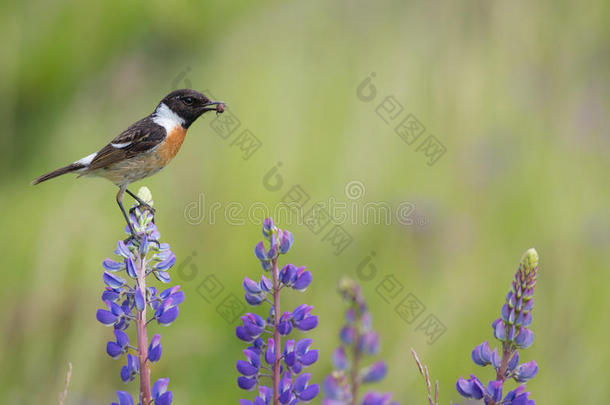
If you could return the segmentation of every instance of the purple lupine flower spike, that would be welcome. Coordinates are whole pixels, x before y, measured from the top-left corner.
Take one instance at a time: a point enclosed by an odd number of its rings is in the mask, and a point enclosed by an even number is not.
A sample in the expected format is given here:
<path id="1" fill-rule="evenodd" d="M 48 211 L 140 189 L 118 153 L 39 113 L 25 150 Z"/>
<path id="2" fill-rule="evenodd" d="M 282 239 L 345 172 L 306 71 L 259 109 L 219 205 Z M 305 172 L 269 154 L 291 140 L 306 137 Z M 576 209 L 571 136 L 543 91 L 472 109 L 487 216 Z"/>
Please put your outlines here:
<path id="1" fill-rule="evenodd" d="M 495 377 L 485 387 L 476 376 L 472 375 L 468 380 L 461 378 L 457 381 L 456 388 L 459 394 L 466 398 L 483 399 L 487 405 L 503 404 L 508 405 L 535 405 L 534 400 L 530 399 L 528 392 L 524 392 L 525 385 L 520 386 L 516 389 L 508 392 L 502 399 L 504 383 L 511 378 L 520 383 L 524 383 L 533 378 L 538 372 L 538 364 L 533 360 L 519 365 L 519 350 L 529 347 L 533 342 L 534 336 L 529 327 L 532 321 L 533 295 L 537 277 L 539 257 L 535 249 L 529 249 L 523 256 L 503 305 L 500 312 L 501 317 L 492 322 L 492 329 L 495 338 L 501 342 L 500 352 L 497 347 L 491 350 L 487 341 L 474 348 L 471 355 L 473 362 L 480 366 L 492 365 L 495 370 Z"/>
<path id="2" fill-rule="evenodd" d="M 271 272 L 271 279 L 262 275 L 260 281 L 245 276 L 242 284 L 245 292 L 245 300 L 249 305 L 256 306 L 267 303 L 270 305 L 267 319 L 255 313 L 247 313 L 241 317 L 242 324 L 236 327 L 235 334 L 241 340 L 252 345 L 243 351 L 245 357 L 237 361 L 236 368 L 240 375 L 237 379 L 238 386 L 243 390 L 252 391 L 258 388 L 258 394 L 253 401 L 241 398 L 240 405 L 293 404 L 310 401 L 317 396 L 320 387 L 316 384 L 310 384 L 310 374 L 302 373 L 303 369 L 315 363 L 319 353 L 311 348 L 313 341 L 309 339 L 294 340 L 287 337 L 296 329 L 307 332 L 318 325 L 318 317 L 312 314 L 313 307 L 305 304 L 299 306 L 292 311 L 280 311 L 280 289 L 285 287 L 298 291 L 304 291 L 312 282 L 312 274 L 304 268 L 288 264 L 279 271 L 278 260 L 279 256 L 288 253 L 294 242 L 293 236 L 289 231 L 279 229 L 270 217 L 264 220 L 262 233 L 267 242 L 262 241 L 255 245 L 254 253 L 264 270 Z M 286 337 L 283 345 L 281 337 Z"/>
<path id="3" fill-rule="evenodd" d="M 349 305 L 346 314 L 347 324 L 340 330 L 339 335 L 341 345 L 333 352 L 332 360 L 335 370 L 324 380 L 323 389 L 324 394 L 323 405 L 349 405 L 359 403 L 363 405 L 381 405 L 398 404 L 391 401 L 392 393 L 383 394 L 372 391 L 365 393 L 362 397 L 362 401 L 358 402 L 360 384 L 376 382 L 382 380 L 387 372 L 387 367 L 384 361 L 379 361 L 363 368 L 361 362 L 365 355 L 374 355 L 379 351 L 380 343 L 378 334 L 372 330 L 372 317 L 368 309 L 360 286 L 354 281 L 348 278 L 344 278 L 339 281 L 338 290 Z"/>
<path id="4" fill-rule="evenodd" d="M 114 341 L 109 341 L 106 348 L 107 354 L 116 360 L 126 354 L 125 363 L 120 372 L 121 379 L 127 383 L 139 377 L 140 387 L 138 396 L 143 404 L 170 405 L 172 400 L 172 392 L 167 390 L 169 379 L 160 379 L 150 388 L 150 364 L 159 361 L 162 353 L 161 336 L 157 333 L 148 343 L 147 326 L 152 319 L 163 325 L 168 325 L 178 317 L 178 305 L 184 301 L 184 295 L 179 286 L 173 286 L 158 294 L 156 287 L 146 287 L 147 277 L 152 274 L 155 278 L 164 283 L 170 282 L 170 269 L 175 263 L 176 259 L 168 244 L 159 242 L 160 235 L 153 221 L 152 213 L 140 206 L 134 206 L 130 211 L 129 219 L 139 238 L 130 238 L 126 241 L 119 240 L 114 253 L 119 256 L 118 260 L 106 258 L 102 264 L 105 271 L 102 276 L 105 286 L 102 298 L 107 309 L 99 309 L 96 314 L 98 321 L 105 325 L 114 327 Z M 133 405 L 133 399 L 127 392 L 117 391 L 119 405 Z M 135 347 L 129 344 L 128 328 L 134 322 L 137 330 Z M 140 199 L 152 206 L 152 198 L 149 190 L 143 187 L 138 194 Z"/>

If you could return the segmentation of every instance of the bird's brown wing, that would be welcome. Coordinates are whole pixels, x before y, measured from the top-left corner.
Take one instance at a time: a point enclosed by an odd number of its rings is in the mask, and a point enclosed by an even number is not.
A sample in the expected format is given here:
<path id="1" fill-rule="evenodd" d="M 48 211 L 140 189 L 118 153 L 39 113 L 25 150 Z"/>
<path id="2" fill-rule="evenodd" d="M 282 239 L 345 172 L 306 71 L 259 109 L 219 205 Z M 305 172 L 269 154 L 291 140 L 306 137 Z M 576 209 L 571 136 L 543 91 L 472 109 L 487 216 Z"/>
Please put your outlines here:
<path id="1" fill-rule="evenodd" d="M 113 163 L 130 158 L 140 153 L 148 151 L 161 143 L 166 137 L 166 130 L 161 126 L 155 123 L 149 117 L 137 122 L 116 137 L 99 151 L 89 165 L 87 169 L 89 171 L 109 166 Z"/>

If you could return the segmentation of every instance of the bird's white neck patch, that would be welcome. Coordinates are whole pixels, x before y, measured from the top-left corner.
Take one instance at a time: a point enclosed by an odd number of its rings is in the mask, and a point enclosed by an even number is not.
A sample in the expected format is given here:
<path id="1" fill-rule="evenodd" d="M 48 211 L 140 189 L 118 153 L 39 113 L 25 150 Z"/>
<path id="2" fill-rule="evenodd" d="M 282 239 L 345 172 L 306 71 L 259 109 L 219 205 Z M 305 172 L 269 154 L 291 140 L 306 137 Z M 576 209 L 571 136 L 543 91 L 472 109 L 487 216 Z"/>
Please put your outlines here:
<path id="1" fill-rule="evenodd" d="M 185 120 L 183 119 L 177 114 L 170 109 L 165 103 L 161 103 L 157 108 L 154 113 L 152 118 L 154 123 L 164 127 L 169 134 L 176 126 L 185 124 Z"/>

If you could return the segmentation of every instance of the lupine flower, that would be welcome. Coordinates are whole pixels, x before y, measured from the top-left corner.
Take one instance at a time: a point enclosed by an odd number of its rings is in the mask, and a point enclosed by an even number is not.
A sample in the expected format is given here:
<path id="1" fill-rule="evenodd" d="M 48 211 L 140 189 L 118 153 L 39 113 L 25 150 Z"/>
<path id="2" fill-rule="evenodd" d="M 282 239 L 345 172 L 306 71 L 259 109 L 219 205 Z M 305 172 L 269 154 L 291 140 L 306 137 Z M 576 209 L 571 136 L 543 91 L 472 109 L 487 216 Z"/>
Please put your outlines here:
<path id="1" fill-rule="evenodd" d="M 244 399 L 240 399 L 239 402 L 240 405 L 270 405 L 272 398 L 272 393 L 269 387 L 263 386 L 259 386 L 258 392 L 258 396 L 252 401 Z"/>
<path id="2" fill-rule="evenodd" d="M 396 402 L 391 402 L 392 395 L 389 393 L 382 394 L 377 392 L 372 391 L 367 393 L 363 396 L 362 405 L 390 405 L 399 404 Z"/>
<path id="3" fill-rule="evenodd" d="M 126 383 L 134 380 L 137 374 L 139 374 L 139 364 L 138 359 L 135 355 L 127 354 L 127 365 L 123 366 L 120 373 L 122 381 Z"/>
<path id="4" fill-rule="evenodd" d="M 360 377 L 363 382 L 376 382 L 382 380 L 385 376 L 387 372 L 387 367 L 384 361 L 379 361 L 371 365 L 360 370 Z"/>
<path id="5" fill-rule="evenodd" d="M 179 286 L 170 287 L 159 293 L 155 287 L 146 287 L 147 276 L 152 275 L 162 283 L 170 283 L 169 271 L 175 263 L 176 259 L 168 244 L 159 242 L 160 235 L 153 221 L 153 214 L 143 207 L 135 206 L 130 210 L 129 220 L 137 234 L 136 238 L 130 237 L 125 241 L 119 240 L 114 252 L 118 259 L 105 259 L 102 264 L 104 271 L 102 276 L 105 286 L 102 296 L 106 309 L 99 309 L 96 314 L 97 321 L 107 326 L 113 326 L 115 340 L 107 342 L 106 351 L 115 360 L 126 354 L 125 365 L 120 369 L 121 380 L 127 383 L 134 380 L 138 376 L 148 379 L 150 375 L 150 363 L 159 361 L 162 353 L 161 337 L 156 333 L 149 343 L 145 332 L 137 340 L 138 347 L 131 346 L 127 331 L 131 323 L 135 323 L 145 331 L 148 323 L 153 320 L 164 326 L 171 324 L 177 317 L 179 312 L 178 307 L 184 300 L 184 295 Z M 155 405 L 169 405 L 172 400 L 172 392 L 167 390 L 169 379 L 159 379 L 150 390 L 150 381 L 141 381 L 139 397 L 143 404 L 149 405 L 153 401 Z M 130 395 L 123 391 L 118 391 L 119 405 L 134 405 Z M 152 205 L 150 193 L 147 188 L 141 188 L 139 192 L 140 198 Z M 146 369 L 146 373 L 139 369 L 142 363 Z M 126 234 L 131 235 L 129 227 L 125 227 Z M 153 315 L 147 320 L 147 310 Z"/>
<path id="6" fill-rule="evenodd" d="M 157 334 L 155 334 L 151 341 L 151 342 L 148 349 L 148 360 L 151 362 L 155 362 L 159 361 L 160 358 L 162 353 L 162 347 L 160 342 L 161 338 L 161 335 Z"/>
<path id="7" fill-rule="evenodd" d="M 169 382 L 169 378 L 164 378 L 157 380 L 154 384 L 152 388 L 152 398 L 154 401 L 155 405 L 170 405 L 172 401 L 172 392 L 167 390 Z"/>
<path id="8" fill-rule="evenodd" d="M 382 360 L 365 367 L 359 367 L 363 356 L 376 354 L 379 350 L 380 342 L 378 334 L 372 330 L 372 318 L 365 301 L 360 287 L 355 281 L 345 278 L 339 282 L 339 292 L 349 304 L 346 314 L 346 325 L 338 332 L 341 344 L 333 353 L 332 360 L 335 370 L 324 381 L 323 388 L 324 394 L 323 405 L 351 405 L 357 403 L 359 385 L 367 383 L 378 382 L 384 378 L 387 372 L 387 366 Z M 379 405 L 398 404 L 391 401 L 392 394 L 388 393 L 384 394 L 371 391 L 364 394 L 360 403 L 362 405 Z M 349 359 L 347 353 L 351 354 Z"/>
<path id="9" fill-rule="evenodd" d="M 122 391 L 117 391 L 117 396 L 119 401 L 118 403 L 114 402 L 111 403 L 111 405 L 132 405 L 134 404 L 133 400 L 131 396 L 128 392 Z"/>
<path id="10" fill-rule="evenodd" d="M 115 329 L 114 332 L 116 341 L 109 341 L 107 344 L 107 352 L 113 359 L 117 359 L 119 357 L 123 354 L 126 353 L 129 346 L 129 338 L 126 333 L 119 329 Z"/>
<path id="11" fill-rule="evenodd" d="M 309 331 L 318 325 L 318 317 L 312 314 L 313 307 L 305 304 L 299 305 L 292 311 L 280 312 L 280 290 L 285 287 L 297 291 L 304 291 L 312 282 L 312 274 L 304 268 L 288 264 L 280 270 L 277 262 L 279 256 L 288 253 L 294 242 L 293 235 L 288 231 L 277 228 L 270 217 L 263 222 L 262 233 L 269 247 L 262 241 L 255 245 L 254 253 L 264 270 L 271 272 L 271 280 L 263 274 L 259 282 L 245 276 L 242 284 L 245 292 L 245 300 L 249 305 L 256 306 L 266 303 L 270 304 L 269 312 L 266 319 L 256 313 L 247 313 L 241 317 L 241 325 L 237 326 L 235 332 L 239 339 L 250 344 L 243 352 L 245 358 L 237 361 L 236 368 L 240 375 L 237 379 L 238 387 L 249 392 L 258 388 L 258 394 L 253 401 L 245 399 L 240 400 L 240 405 L 262 405 L 274 403 L 291 404 L 310 401 L 317 396 L 319 389 L 318 384 L 310 384 L 311 375 L 301 371 L 317 361 L 318 351 L 311 348 L 313 342 L 310 338 L 297 340 L 286 338 L 282 346 L 282 336 L 288 336 L 296 330 Z M 264 380 L 270 380 L 267 386 Z"/>
<path id="12" fill-rule="evenodd" d="M 476 376 L 471 374 L 470 379 L 459 378 L 456 384 L 457 392 L 466 398 L 477 399 L 484 399 L 485 403 L 489 405 L 501 404 L 510 405 L 534 405 L 535 401 L 529 398 L 529 393 L 524 391 L 526 385 L 521 385 L 514 390 L 510 391 L 502 398 L 504 385 L 508 380 L 513 379 L 519 383 L 524 383 L 532 378 L 537 374 L 538 366 L 534 360 L 519 364 L 519 354 L 518 349 L 523 349 L 532 345 L 534 336 L 529 327 L 532 321 L 533 295 L 536 282 L 539 258 L 535 249 L 529 249 L 522 258 L 501 311 L 501 316 L 492 323 L 494 337 L 501 342 L 501 354 L 498 348 L 491 349 L 487 341 L 475 347 L 471 354 L 473 362 L 480 366 L 491 365 L 495 370 L 495 378 L 485 386 Z"/>

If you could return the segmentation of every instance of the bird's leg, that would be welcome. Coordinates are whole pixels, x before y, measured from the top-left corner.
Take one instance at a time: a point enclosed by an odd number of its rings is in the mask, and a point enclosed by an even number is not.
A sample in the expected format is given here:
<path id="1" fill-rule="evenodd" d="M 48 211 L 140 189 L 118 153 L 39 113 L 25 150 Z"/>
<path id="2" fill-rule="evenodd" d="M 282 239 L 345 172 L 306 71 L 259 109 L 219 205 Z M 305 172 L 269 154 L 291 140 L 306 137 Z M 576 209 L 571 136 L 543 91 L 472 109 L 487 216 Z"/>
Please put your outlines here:
<path id="1" fill-rule="evenodd" d="M 139 205 L 144 207 L 150 211 L 153 215 L 154 217 L 155 213 L 155 209 L 150 205 L 142 200 L 135 194 L 128 189 L 126 187 L 125 191 L 138 202 Z"/>
<path id="2" fill-rule="evenodd" d="M 122 186 L 119 189 L 119 191 L 116 196 L 116 201 L 120 208 L 126 222 L 130 230 L 131 234 L 130 238 L 128 238 L 128 240 L 132 238 L 137 238 L 137 236 L 132 224 L 131 223 L 122 203 L 124 192 L 126 189 L 126 187 Z"/>

